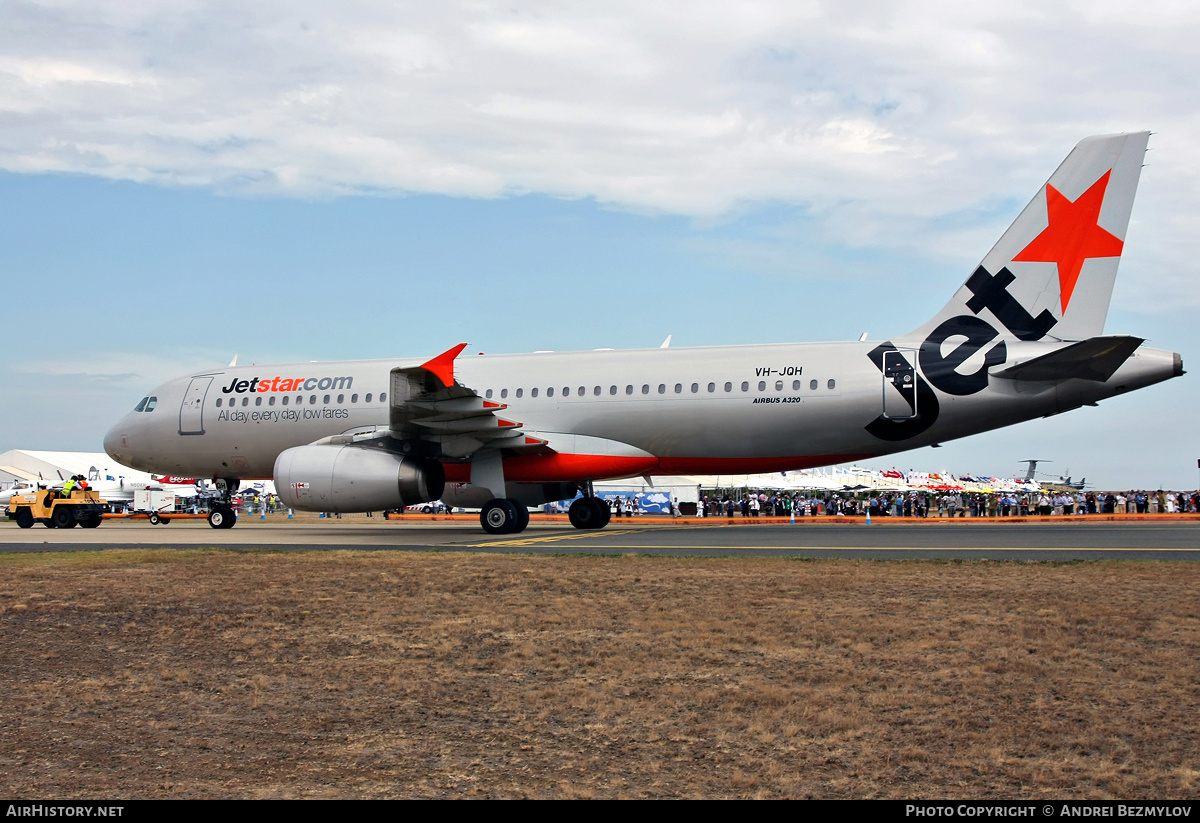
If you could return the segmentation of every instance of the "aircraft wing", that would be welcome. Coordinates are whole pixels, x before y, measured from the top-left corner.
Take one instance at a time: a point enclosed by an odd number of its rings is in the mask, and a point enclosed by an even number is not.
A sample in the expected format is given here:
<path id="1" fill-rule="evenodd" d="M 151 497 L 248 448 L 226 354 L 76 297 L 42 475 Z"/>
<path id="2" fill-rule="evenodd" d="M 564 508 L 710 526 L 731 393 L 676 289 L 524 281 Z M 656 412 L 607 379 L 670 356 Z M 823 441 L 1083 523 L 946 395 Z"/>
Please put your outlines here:
<path id="1" fill-rule="evenodd" d="M 390 435 L 405 440 L 424 440 L 438 443 L 445 457 L 464 458 L 483 448 L 513 448 L 521 450 L 539 449 L 545 446 L 545 440 L 525 435 L 520 422 L 509 419 L 503 415 L 506 405 L 485 399 L 474 390 L 457 381 L 454 375 L 454 360 L 467 344 L 463 343 L 418 366 L 401 366 L 391 370 Z"/>
<path id="2" fill-rule="evenodd" d="M 997 377 L 1027 381 L 1055 381 L 1074 378 L 1103 382 L 1108 380 L 1145 340 L 1131 336 L 1097 336 L 1075 343 L 1052 352 L 1018 363 L 993 374 Z"/>

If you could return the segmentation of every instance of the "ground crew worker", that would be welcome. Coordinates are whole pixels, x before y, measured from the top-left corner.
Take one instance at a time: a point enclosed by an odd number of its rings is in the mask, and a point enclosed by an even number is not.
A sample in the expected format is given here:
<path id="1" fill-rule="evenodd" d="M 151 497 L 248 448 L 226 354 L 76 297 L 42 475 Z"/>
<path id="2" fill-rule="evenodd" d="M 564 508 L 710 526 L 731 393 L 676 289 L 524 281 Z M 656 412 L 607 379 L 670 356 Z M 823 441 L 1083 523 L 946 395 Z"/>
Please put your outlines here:
<path id="1" fill-rule="evenodd" d="M 76 484 L 76 477 L 74 475 L 65 482 L 60 496 L 65 499 L 70 497 L 71 492 L 74 488 Z"/>

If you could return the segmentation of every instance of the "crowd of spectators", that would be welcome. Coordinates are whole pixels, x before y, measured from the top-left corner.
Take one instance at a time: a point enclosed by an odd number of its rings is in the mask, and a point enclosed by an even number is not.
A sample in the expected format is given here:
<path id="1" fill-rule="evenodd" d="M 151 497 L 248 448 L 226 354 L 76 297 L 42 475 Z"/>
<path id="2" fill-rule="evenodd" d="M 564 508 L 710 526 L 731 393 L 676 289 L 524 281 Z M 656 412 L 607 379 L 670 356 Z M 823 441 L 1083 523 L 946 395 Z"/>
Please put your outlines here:
<path id="1" fill-rule="evenodd" d="M 1200 512 L 1200 492 L 1151 491 L 1091 492 L 1044 491 L 1040 493 L 930 492 L 921 491 L 805 494 L 746 490 L 739 493 L 715 492 L 703 494 L 697 506 L 696 517 L 732 517 L 857 515 L 919 517 L 970 517 L 1055 516 L 1093 514 L 1131 514 Z"/>

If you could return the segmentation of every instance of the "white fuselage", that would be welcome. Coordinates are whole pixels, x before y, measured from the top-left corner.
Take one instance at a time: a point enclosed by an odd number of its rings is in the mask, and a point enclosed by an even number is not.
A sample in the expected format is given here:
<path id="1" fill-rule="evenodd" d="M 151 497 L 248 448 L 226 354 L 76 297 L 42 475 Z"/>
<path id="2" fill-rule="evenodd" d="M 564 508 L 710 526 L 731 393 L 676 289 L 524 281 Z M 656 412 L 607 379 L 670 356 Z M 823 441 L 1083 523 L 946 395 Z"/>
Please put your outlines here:
<path id="1" fill-rule="evenodd" d="M 1063 411 L 1164 380 L 1181 372 L 1176 354 L 1142 347 L 1105 382 L 1082 380 L 1034 383 L 990 377 L 986 389 L 964 397 L 931 391 L 934 402 L 920 401 L 907 431 L 882 437 L 867 427 L 881 418 L 886 430 L 913 413 L 870 356 L 878 342 L 850 342 L 508 355 L 461 355 L 454 364 L 456 381 L 485 398 L 508 406 L 502 413 L 561 455 L 591 455 L 604 450 L 615 459 L 575 463 L 529 459 L 508 479 L 523 482 L 579 481 L 631 475 L 744 473 L 788 470 L 849 461 L 928 445 Z M 157 387 L 154 412 L 129 412 L 106 436 L 105 449 L 114 459 L 133 468 L 176 475 L 236 479 L 271 477 L 276 457 L 284 450 L 337 434 L 388 429 L 392 368 L 414 362 L 403 359 L 234 367 L 189 375 Z M 1056 349 L 1063 344 L 1011 343 L 1006 358 L 1010 363 Z M 910 353 L 917 343 L 896 340 L 896 349 Z M 449 462 L 448 479 L 467 479 Z M 964 373 L 978 365 L 963 363 Z"/>

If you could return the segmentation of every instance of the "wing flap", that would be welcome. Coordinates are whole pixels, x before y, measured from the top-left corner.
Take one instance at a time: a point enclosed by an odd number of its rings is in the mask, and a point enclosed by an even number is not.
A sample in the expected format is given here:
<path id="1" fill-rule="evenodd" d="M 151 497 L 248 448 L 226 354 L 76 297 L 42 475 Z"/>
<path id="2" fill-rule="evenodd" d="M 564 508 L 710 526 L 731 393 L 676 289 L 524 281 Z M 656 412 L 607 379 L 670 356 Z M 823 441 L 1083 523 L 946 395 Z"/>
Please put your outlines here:
<path id="1" fill-rule="evenodd" d="M 498 415 L 507 408 L 505 404 L 485 399 L 472 389 L 459 382 L 454 375 L 454 360 L 467 344 L 461 344 L 418 366 L 403 366 L 392 369 L 389 436 L 404 440 L 418 440 L 438 443 L 442 456 L 457 459 L 466 458 L 483 448 L 527 447 L 521 428 L 522 424 Z"/>

